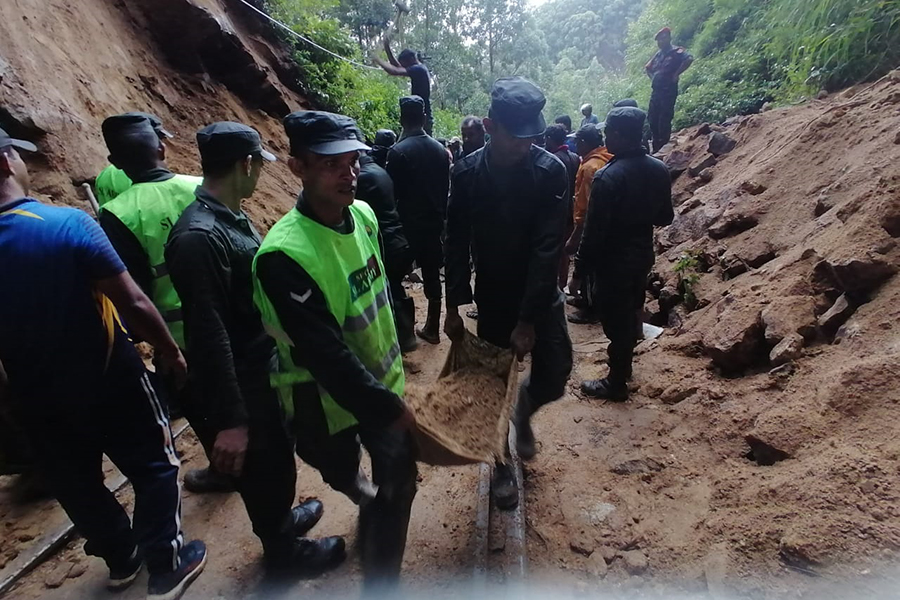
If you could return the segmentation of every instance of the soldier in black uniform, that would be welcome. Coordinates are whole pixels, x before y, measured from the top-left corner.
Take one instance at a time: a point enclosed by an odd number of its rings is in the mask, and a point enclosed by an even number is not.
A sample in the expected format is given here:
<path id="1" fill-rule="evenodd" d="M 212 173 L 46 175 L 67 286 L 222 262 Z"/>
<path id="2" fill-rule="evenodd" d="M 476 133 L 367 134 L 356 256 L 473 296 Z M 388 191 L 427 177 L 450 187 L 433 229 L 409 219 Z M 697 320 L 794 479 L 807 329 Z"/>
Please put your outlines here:
<path id="1" fill-rule="evenodd" d="M 386 169 L 394 183 L 395 197 L 404 230 L 418 266 L 421 270 L 425 294 L 428 300 L 428 310 L 425 325 L 416 331 L 417 335 L 429 343 L 436 344 L 440 342 L 440 322 L 442 293 L 440 271 L 443 261 L 442 235 L 449 188 L 450 157 L 445 147 L 424 131 L 426 104 L 417 96 L 400 98 L 401 124 L 403 128 L 400 140 L 389 150 Z"/>
<path id="2" fill-rule="evenodd" d="M 668 27 L 664 27 L 655 35 L 659 50 L 645 66 L 645 70 L 652 83 L 652 90 L 648 114 L 648 119 L 652 137 L 652 152 L 658 152 L 670 140 L 676 100 L 678 95 L 679 76 L 690 67 L 694 59 L 683 47 L 671 45 L 672 33 Z"/>
<path id="3" fill-rule="evenodd" d="M 566 169 L 569 184 L 568 197 L 570 201 L 565 229 L 565 239 L 568 240 L 574 230 L 574 198 L 575 182 L 581 159 L 577 154 L 569 150 L 567 143 L 567 133 L 563 124 L 554 124 L 546 128 L 544 135 L 546 141 L 545 148 L 555 156 L 560 159 Z M 569 275 L 570 262 L 568 253 L 563 250 L 560 257 L 558 280 L 559 288 L 565 288 Z"/>
<path id="4" fill-rule="evenodd" d="M 589 396 L 624 402 L 628 397 L 627 381 L 631 378 L 633 353 L 637 338 L 636 313 L 643 304 L 648 274 L 654 263 L 653 227 L 670 225 L 674 217 L 671 199 L 671 179 L 666 166 L 660 161 L 647 155 L 640 142 L 646 113 L 634 107 L 613 108 L 606 119 L 606 140 L 608 149 L 615 157 L 594 176 L 584 232 L 575 260 L 575 269 L 569 289 L 579 289 L 583 278 L 593 272 L 597 278 L 597 299 L 601 322 L 609 341 L 609 373 L 606 378 L 582 382 L 581 390 Z"/>
<path id="5" fill-rule="evenodd" d="M 498 79 L 492 88 L 490 114 L 483 122 L 492 140 L 482 149 L 460 160 L 454 167 L 451 198 L 448 206 L 446 249 L 447 313 L 445 331 L 452 340 L 461 337 L 464 326 L 457 307 L 473 302 L 469 253 L 471 241 L 478 252 L 474 300 L 478 308 L 478 336 L 500 347 L 511 347 L 520 360 L 531 352 L 532 372 L 522 385 L 516 410 L 517 450 L 526 461 L 536 454 L 530 416 L 541 406 L 562 397 L 572 366 L 572 351 L 564 311 L 564 297 L 557 284 L 557 272 L 570 203 L 566 170 L 559 160 L 546 151 L 531 145 L 531 139 L 544 131 L 545 122 L 541 112 L 546 101 L 541 89 L 525 79 L 515 77 Z M 495 503 L 502 508 L 513 508 L 517 502 L 515 480 L 509 465 L 496 465 L 492 487 Z"/>
<path id="6" fill-rule="evenodd" d="M 196 134 L 205 178 L 195 192 L 196 200 L 185 209 L 169 236 L 165 256 L 170 275 L 182 302 L 188 351 L 192 358 L 191 373 L 197 393 L 195 401 L 184 406 L 184 411 L 202 444 L 210 450 L 211 461 L 218 472 L 233 476 L 257 535 L 263 544 L 266 567 L 275 571 L 318 571 L 338 564 L 344 559 L 344 541 L 339 537 L 312 540 L 301 537 L 318 522 L 324 509 L 321 502 L 312 498 L 291 510 L 296 484 L 296 471 L 291 440 L 283 420 L 279 399 L 269 380 L 277 359 L 274 340 L 267 335 L 252 297 L 252 261 L 262 241 L 240 204 L 254 193 L 264 161 L 275 161 L 275 157 L 261 147 L 259 133 L 240 123 L 222 122 L 207 126 Z"/>
<path id="7" fill-rule="evenodd" d="M 379 129 L 376 133 L 370 154 L 374 162 L 383 169 L 386 165 L 388 151 L 397 142 L 397 137 L 393 130 L 387 129 Z"/>
<path id="8" fill-rule="evenodd" d="M 384 264 L 391 292 L 391 298 L 401 351 L 407 353 L 416 349 L 418 345 L 414 329 L 415 321 L 415 310 L 413 299 L 408 296 L 402 284 L 402 280 L 409 272 L 412 265 L 413 256 L 396 207 L 393 181 L 384 168 L 377 163 L 374 149 L 369 153 L 362 152 L 359 159 L 360 169 L 357 185 L 356 198 L 369 204 L 377 217 L 382 238 Z M 358 132 L 358 137 L 362 142 L 362 135 Z"/>

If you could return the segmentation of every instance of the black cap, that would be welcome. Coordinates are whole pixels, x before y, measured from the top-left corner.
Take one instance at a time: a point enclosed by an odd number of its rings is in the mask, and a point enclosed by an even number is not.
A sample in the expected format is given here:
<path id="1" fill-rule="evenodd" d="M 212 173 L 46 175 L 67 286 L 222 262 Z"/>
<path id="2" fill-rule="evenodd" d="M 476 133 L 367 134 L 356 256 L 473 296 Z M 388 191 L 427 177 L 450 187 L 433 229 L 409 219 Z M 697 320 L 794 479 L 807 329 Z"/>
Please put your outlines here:
<path id="1" fill-rule="evenodd" d="M 400 97 L 399 103 L 401 116 L 402 118 L 409 117 L 413 118 L 425 116 L 425 102 L 420 96 L 416 95 Z"/>
<path id="2" fill-rule="evenodd" d="M 220 164 L 238 161 L 249 155 L 259 155 L 265 160 L 271 162 L 275 161 L 276 157 L 262 147 L 260 136 L 256 130 L 248 126 L 234 122 L 216 122 L 205 127 L 196 134 L 197 142 L 202 162 Z"/>
<path id="3" fill-rule="evenodd" d="M 160 138 L 172 138 L 175 136 L 164 128 L 161 119 L 157 116 L 151 113 L 134 111 L 125 113 L 123 114 L 130 116 L 136 116 L 143 117 L 149 120 L 154 130 Z"/>
<path id="4" fill-rule="evenodd" d="M 115 153 L 115 149 L 125 137 L 134 138 L 140 137 L 145 138 L 148 142 L 154 138 L 158 139 L 157 133 L 154 129 L 151 122 L 147 117 L 137 113 L 129 113 L 109 117 L 102 122 L 102 131 L 105 142 L 110 151 Z"/>
<path id="5" fill-rule="evenodd" d="M 602 135 L 599 127 L 595 124 L 587 124 L 580 128 L 573 136 L 578 140 L 582 140 L 592 146 L 599 146 L 602 142 Z"/>
<path id="6" fill-rule="evenodd" d="M 384 147 L 392 147 L 396 142 L 396 136 L 395 132 L 389 129 L 380 129 L 375 133 L 374 145 Z"/>
<path id="7" fill-rule="evenodd" d="M 623 99 L 618 101 L 614 104 L 614 108 L 625 107 L 631 107 L 638 108 L 638 104 L 636 100 L 629 98 Z"/>
<path id="8" fill-rule="evenodd" d="M 638 137 L 642 136 L 646 115 L 640 108 L 631 107 L 613 108 L 608 114 L 605 122 L 607 131 L 611 130 L 619 132 L 627 136 Z"/>
<path id="9" fill-rule="evenodd" d="M 353 151 L 369 150 L 367 145 L 360 141 L 360 135 L 355 121 L 351 118 L 343 115 L 320 111 L 300 111 L 292 113 L 285 118 L 283 122 L 285 130 L 290 142 L 290 154 L 295 157 L 301 149 L 305 149 L 316 154 L 327 155 L 341 154 Z"/>
<path id="10" fill-rule="evenodd" d="M 499 123 L 513 136 L 519 138 L 531 138 L 541 135 L 547 125 L 541 112 L 546 103 L 546 99 L 542 91 L 535 84 L 521 77 L 499 78 L 494 84 L 491 91 L 491 101 L 489 117 Z"/>
<path id="11" fill-rule="evenodd" d="M 33 143 L 23 140 L 16 139 L 9 136 L 5 130 L 0 129 L 0 149 L 8 147 L 13 147 L 31 152 L 36 152 L 37 148 Z"/>

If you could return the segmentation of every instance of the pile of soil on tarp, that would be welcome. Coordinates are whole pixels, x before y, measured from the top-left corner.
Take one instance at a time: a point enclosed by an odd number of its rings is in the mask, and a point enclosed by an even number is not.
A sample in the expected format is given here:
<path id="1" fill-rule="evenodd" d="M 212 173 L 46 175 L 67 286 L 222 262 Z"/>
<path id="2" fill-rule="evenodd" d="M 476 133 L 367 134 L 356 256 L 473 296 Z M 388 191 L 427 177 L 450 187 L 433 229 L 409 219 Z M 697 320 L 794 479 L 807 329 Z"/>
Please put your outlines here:
<path id="1" fill-rule="evenodd" d="M 514 395 L 517 372 L 510 352 L 492 346 L 467 334 L 463 341 L 452 346 L 441 375 L 434 383 L 424 386 L 410 385 L 407 389 L 406 399 L 417 419 L 420 460 L 431 464 L 444 465 L 490 462 L 503 454 Z"/>

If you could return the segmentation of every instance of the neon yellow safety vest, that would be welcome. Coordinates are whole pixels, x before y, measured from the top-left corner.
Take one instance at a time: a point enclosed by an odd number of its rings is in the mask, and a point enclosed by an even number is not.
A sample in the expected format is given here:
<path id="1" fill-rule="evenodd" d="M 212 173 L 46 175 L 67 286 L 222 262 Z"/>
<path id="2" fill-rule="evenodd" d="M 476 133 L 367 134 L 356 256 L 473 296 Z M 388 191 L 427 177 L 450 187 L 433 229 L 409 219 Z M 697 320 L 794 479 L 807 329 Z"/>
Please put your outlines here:
<path id="1" fill-rule="evenodd" d="M 131 179 L 120 169 L 112 165 L 109 165 L 97 175 L 94 185 L 98 204 L 101 207 L 131 187 L 133 183 Z"/>
<path id="2" fill-rule="evenodd" d="M 287 414 L 293 416 L 292 384 L 315 381 L 312 374 L 305 368 L 295 363 L 291 353 L 292 341 L 282 327 L 273 305 L 265 293 L 257 277 L 256 262 L 261 255 L 271 252 L 281 252 L 299 264 L 313 279 L 324 294 L 328 307 L 341 327 L 345 343 L 375 378 L 396 394 L 403 396 L 405 381 L 400 352 L 378 240 L 378 224 L 374 213 L 368 204 L 357 201 L 348 208 L 355 226 L 352 233 L 343 234 L 323 225 L 293 209 L 273 226 L 261 245 L 253 264 L 254 300 L 261 312 L 263 322 L 267 330 L 276 340 L 280 361 L 279 372 L 271 376 L 273 386 L 278 389 Z M 320 384 L 319 393 L 331 435 L 356 424 L 355 418 L 337 404 L 327 391 Z"/>
<path id="3" fill-rule="evenodd" d="M 166 322 L 173 337 L 180 348 L 185 348 L 183 319 L 180 300 L 169 276 L 164 257 L 165 246 L 170 232 L 183 212 L 195 199 L 194 191 L 202 182 L 202 178 L 183 175 L 176 175 L 167 181 L 135 184 L 105 205 L 101 209 L 110 211 L 133 233 L 147 254 L 154 279 L 151 298 Z"/>

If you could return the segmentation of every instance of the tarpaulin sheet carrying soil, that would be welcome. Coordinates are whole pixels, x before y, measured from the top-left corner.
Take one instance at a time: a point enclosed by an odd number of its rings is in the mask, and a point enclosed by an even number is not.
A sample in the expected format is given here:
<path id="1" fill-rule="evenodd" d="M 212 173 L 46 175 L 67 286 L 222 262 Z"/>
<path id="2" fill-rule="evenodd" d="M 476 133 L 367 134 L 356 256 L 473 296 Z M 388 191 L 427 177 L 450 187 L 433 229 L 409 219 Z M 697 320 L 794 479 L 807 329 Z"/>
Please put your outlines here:
<path id="1" fill-rule="evenodd" d="M 492 345 L 466 332 L 462 341 L 453 343 L 438 379 L 428 386 L 408 385 L 406 399 L 416 417 L 417 425 L 416 439 L 419 449 L 419 460 L 432 465 L 447 466 L 491 462 L 504 455 L 510 416 L 516 398 L 518 369 L 512 352 Z"/>

